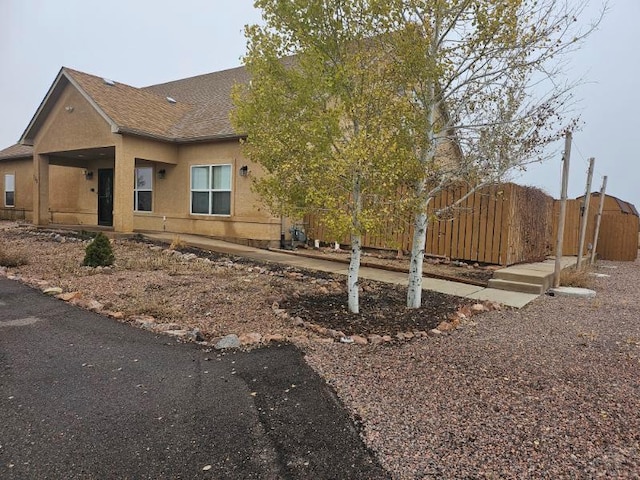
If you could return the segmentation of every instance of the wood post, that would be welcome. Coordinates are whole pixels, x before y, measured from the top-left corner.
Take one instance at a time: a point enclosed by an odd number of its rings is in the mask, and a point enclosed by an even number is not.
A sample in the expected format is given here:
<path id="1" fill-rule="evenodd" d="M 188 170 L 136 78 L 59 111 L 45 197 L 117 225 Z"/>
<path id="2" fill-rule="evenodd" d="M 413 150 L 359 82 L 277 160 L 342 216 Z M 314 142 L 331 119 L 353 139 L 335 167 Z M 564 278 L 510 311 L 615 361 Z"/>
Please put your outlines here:
<path id="1" fill-rule="evenodd" d="M 596 252 L 599 234 L 600 227 L 602 218 L 602 214 L 605 200 L 605 195 L 608 177 L 604 175 L 602 186 L 600 191 L 600 195 L 599 210 L 597 216 L 592 250 L 590 259 L 590 263 L 593 264 L 595 261 Z"/>
<path id="2" fill-rule="evenodd" d="M 568 131 L 565 137 L 565 146 L 563 158 L 561 197 L 557 239 L 556 243 L 554 277 L 553 284 L 554 288 L 559 287 L 560 283 L 561 264 L 564 234 L 566 212 L 567 198 L 568 183 L 570 160 L 572 137 L 572 133 Z"/>
<path id="3" fill-rule="evenodd" d="M 577 269 L 581 268 L 582 258 L 583 258 L 587 224 L 588 222 L 588 216 L 591 194 L 591 186 L 592 182 L 595 158 L 591 157 L 589 160 L 589 164 L 585 194 L 583 204 L 581 211 L 581 219 L 579 240 L 578 249 L 578 256 L 576 266 Z"/>

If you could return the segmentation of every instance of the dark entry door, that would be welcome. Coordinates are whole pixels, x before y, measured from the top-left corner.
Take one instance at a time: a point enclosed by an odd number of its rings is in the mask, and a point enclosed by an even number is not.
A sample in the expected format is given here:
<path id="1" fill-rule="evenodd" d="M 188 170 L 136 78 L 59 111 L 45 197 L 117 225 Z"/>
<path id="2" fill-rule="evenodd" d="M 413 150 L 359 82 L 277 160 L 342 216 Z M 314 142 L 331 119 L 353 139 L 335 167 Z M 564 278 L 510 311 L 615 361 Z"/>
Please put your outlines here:
<path id="1" fill-rule="evenodd" d="M 109 226 L 113 226 L 113 179 L 114 169 L 98 169 L 98 225 Z"/>

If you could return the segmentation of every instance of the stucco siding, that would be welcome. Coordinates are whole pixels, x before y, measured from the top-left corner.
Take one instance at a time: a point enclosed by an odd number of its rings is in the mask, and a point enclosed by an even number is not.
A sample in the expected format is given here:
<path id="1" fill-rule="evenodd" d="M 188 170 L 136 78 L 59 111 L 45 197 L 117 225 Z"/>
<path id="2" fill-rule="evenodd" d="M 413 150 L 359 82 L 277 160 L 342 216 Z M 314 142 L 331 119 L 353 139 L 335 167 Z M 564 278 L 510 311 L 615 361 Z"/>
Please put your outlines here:
<path id="1" fill-rule="evenodd" d="M 89 148 L 103 147 L 115 145 L 115 138 L 108 123 L 80 93 L 73 87 L 69 85 L 65 89 L 38 133 L 34 143 L 36 153 L 48 153 Z"/>
<path id="2" fill-rule="evenodd" d="M 33 199 L 33 188 L 32 159 L 19 159 L 17 160 L 6 160 L 0 161 L 0 219 L 15 219 L 32 221 Z M 5 207 L 5 174 L 14 175 L 15 183 L 15 205 L 12 207 Z"/>

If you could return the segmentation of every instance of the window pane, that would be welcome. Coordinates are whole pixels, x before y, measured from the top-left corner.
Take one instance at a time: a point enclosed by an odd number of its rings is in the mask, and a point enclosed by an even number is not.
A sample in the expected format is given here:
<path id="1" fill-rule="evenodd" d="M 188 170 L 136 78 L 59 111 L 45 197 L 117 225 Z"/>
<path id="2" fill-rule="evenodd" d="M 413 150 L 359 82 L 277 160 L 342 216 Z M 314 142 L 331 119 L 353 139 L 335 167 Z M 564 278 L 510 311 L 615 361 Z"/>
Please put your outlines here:
<path id="1" fill-rule="evenodd" d="M 209 214 L 209 192 L 192 192 L 192 213 L 201 214 Z"/>
<path id="2" fill-rule="evenodd" d="M 6 192 L 5 195 L 5 206 L 15 206 L 14 192 Z"/>
<path id="3" fill-rule="evenodd" d="M 152 212 L 152 192 L 148 191 L 135 192 L 137 197 L 136 202 L 136 210 L 139 211 Z"/>
<path id="4" fill-rule="evenodd" d="M 222 166 L 214 166 L 213 169 L 214 170 L 213 187 L 214 190 L 231 190 L 231 165 L 224 165 Z"/>
<path id="5" fill-rule="evenodd" d="M 11 192 L 15 191 L 15 175 L 13 174 L 6 174 L 5 177 L 5 192 L 11 191 Z"/>
<path id="6" fill-rule="evenodd" d="M 192 167 L 192 189 L 205 190 L 210 188 L 209 177 L 209 167 Z"/>
<path id="7" fill-rule="evenodd" d="M 153 169 L 150 167 L 144 167 L 142 168 L 136 168 L 136 188 L 143 190 L 152 190 Z"/>
<path id="8" fill-rule="evenodd" d="M 230 192 L 214 192 L 212 195 L 212 214 L 225 215 L 230 215 Z"/>

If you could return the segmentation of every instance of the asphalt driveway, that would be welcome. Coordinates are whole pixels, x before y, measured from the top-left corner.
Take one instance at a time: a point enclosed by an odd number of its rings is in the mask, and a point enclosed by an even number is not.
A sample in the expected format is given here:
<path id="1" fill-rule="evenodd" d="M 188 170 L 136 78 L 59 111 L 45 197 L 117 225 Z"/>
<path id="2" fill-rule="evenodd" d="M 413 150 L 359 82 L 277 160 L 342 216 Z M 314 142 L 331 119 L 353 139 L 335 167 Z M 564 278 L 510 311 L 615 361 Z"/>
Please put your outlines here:
<path id="1" fill-rule="evenodd" d="M 107 479 L 170 479 L 221 478 L 242 479 L 298 478 L 303 479 L 366 479 L 389 478 L 370 452 L 363 446 L 355 426 L 332 391 L 306 364 L 300 351 L 288 344 L 249 352 L 220 353 L 140 330 L 48 297 L 17 282 L 0 278 L 0 479 Z"/>

